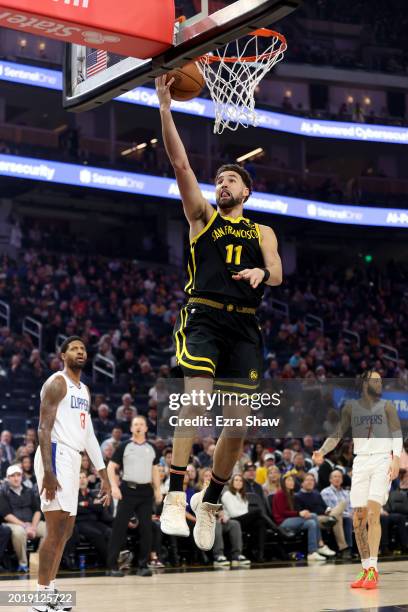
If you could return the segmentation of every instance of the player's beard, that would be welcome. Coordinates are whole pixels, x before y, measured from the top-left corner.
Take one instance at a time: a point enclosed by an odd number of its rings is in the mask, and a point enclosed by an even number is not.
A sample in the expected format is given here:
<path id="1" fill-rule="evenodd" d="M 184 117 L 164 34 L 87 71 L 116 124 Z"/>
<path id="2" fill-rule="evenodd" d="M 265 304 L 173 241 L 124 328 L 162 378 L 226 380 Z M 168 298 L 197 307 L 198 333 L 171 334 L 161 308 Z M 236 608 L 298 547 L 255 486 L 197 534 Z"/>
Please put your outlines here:
<path id="1" fill-rule="evenodd" d="M 86 364 L 86 360 L 79 362 L 76 359 L 68 362 L 67 361 L 67 365 L 72 371 L 76 372 L 81 371 L 85 368 Z"/>
<path id="2" fill-rule="evenodd" d="M 379 389 L 373 387 L 369 384 L 367 387 L 367 393 L 370 397 L 374 399 L 378 399 L 380 398 L 382 394 L 382 390 L 381 388 Z"/>
<path id="3" fill-rule="evenodd" d="M 236 207 L 241 206 L 243 199 L 243 195 L 239 196 L 241 197 L 234 198 L 231 194 L 229 198 L 221 198 L 221 194 L 217 197 L 216 201 L 217 205 L 221 210 L 226 209 L 230 209 L 230 210 Z"/>

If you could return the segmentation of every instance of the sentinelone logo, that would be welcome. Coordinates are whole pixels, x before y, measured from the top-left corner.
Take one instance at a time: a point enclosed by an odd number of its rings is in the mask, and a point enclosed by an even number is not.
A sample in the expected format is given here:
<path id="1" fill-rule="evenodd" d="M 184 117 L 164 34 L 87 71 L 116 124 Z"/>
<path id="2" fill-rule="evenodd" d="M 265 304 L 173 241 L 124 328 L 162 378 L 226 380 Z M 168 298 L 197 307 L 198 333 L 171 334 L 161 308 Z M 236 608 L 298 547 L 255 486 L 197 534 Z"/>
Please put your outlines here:
<path id="1" fill-rule="evenodd" d="M 0 61 L 0 78 L 12 82 L 20 82 L 26 84 L 30 84 L 38 86 L 60 90 L 62 87 L 62 78 L 61 73 L 56 71 L 43 69 L 36 69 L 35 67 L 27 66 L 26 67 Z"/>
<path id="2" fill-rule="evenodd" d="M 124 189 L 135 190 L 143 192 L 145 188 L 145 182 L 133 178 L 127 175 L 119 175 L 109 174 L 98 171 L 92 171 L 85 169 L 80 171 L 79 178 L 80 182 L 84 185 L 95 186 L 104 186 Z"/>
<path id="3" fill-rule="evenodd" d="M 397 131 L 390 129 L 375 127 L 369 127 L 356 124 L 347 124 L 343 125 L 334 123 L 310 121 L 304 120 L 301 124 L 301 133 L 309 135 L 333 138 L 340 138 L 364 141 L 395 142 L 395 143 L 408 144 L 408 129 L 401 129 Z"/>
<path id="4" fill-rule="evenodd" d="M 340 207 L 337 209 L 331 208 L 327 208 L 319 204 L 317 205 L 312 203 L 307 206 L 307 213 L 309 217 L 321 219 L 329 219 L 341 221 L 362 221 L 363 217 L 362 213 L 357 211 L 355 212 L 349 209 L 345 209 Z"/>

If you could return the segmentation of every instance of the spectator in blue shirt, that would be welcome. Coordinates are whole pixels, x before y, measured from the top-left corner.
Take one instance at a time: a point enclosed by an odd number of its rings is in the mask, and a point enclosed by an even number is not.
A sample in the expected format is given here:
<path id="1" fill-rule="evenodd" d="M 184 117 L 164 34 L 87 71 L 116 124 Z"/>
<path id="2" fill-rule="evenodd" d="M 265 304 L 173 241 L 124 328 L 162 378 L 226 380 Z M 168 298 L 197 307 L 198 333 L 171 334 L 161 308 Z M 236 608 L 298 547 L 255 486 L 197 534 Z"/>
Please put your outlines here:
<path id="1" fill-rule="evenodd" d="M 343 502 L 345 503 L 345 508 L 342 514 L 342 519 L 344 535 L 347 545 L 347 549 L 338 547 L 342 553 L 342 556 L 348 558 L 351 556 L 352 544 L 352 532 L 353 528 L 352 523 L 352 510 L 350 502 L 350 495 L 349 491 L 343 488 L 343 474 L 341 470 L 335 468 L 330 475 L 330 486 L 325 488 L 321 491 L 321 495 L 327 506 L 333 509 Z M 337 521 L 341 523 L 340 518 L 340 514 Z"/>
<path id="2" fill-rule="evenodd" d="M 316 488 L 316 482 L 314 476 L 308 472 L 303 481 L 301 490 L 295 496 L 297 502 L 299 507 L 317 515 L 319 520 L 320 525 L 333 526 L 333 531 L 339 551 L 343 556 L 347 556 L 346 550 L 349 550 L 349 545 L 346 540 L 343 525 L 342 517 L 348 503 L 344 499 L 338 502 L 332 507 L 326 504 L 321 494 Z"/>

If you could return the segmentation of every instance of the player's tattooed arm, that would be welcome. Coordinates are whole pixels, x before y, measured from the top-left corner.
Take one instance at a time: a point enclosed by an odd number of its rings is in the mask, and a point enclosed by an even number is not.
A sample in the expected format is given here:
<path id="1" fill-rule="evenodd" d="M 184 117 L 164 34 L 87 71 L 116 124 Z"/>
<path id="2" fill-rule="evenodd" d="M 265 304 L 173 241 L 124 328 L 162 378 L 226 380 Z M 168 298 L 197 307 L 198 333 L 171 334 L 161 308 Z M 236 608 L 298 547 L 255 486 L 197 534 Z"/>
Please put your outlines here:
<path id="1" fill-rule="evenodd" d="M 332 436 L 328 437 L 319 450 L 315 452 L 313 458 L 316 459 L 323 457 L 335 449 L 338 444 L 347 432 L 351 425 L 351 404 L 346 404 L 343 409 L 341 413 L 340 421 L 335 432 Z"/>
<path id="2" fill-rule="evenodd" d="M 40 496 L 45 489 L 47 500 L 53 500 L 57 490 L 60 486 L 53 471 L 52 460 L 52 455 L 51 432 L 55 421 L 58 405 L 66 395 L 67 389 L 65 379 L 61 376 L 57 376 L 45 387 L 43 396 L 40 407 L 40 418 L 38 430 L 38 435 L 40 447 L 44 470 L 44 474 Z"/>
<path id="3" fill-rule="evenodd" d="M 368 559 L 370 555 L 367 526 L 367 508 L 358 507 L 354 509 L 353 518 L 353 523 L 356 542 L 359 553 L 361 559 Z"/>

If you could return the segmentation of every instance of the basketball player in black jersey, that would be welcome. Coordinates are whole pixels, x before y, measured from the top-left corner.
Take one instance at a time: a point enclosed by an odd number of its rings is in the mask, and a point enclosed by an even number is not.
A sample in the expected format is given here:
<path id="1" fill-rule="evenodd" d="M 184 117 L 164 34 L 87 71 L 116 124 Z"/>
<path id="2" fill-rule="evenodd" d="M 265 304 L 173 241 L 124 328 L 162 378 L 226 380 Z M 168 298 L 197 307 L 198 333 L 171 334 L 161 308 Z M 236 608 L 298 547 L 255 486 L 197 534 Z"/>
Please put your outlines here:
<path id="1" fill-rule="evenodd" d="M 183 370 L 186 393 L 202 390 L 211 394 L 214 378 L 228 390 L 234 389 L 232 379 L 244 379 L 249 382 L 244 388 L 257 389 L 262 366 L 262 339 L 255 312 L 260 303 L 265 285 L 276 286 L 282 283 L 282 269 L 275 235 L 270 227 L 256 224 L 243 216 L 243 206 L 251 194 L 252 184 L 250 175 L 240 166 L 231 164 L 220 167 L 215 178 L 217 207 L 216 211 L 203 196 L 172 117 L 170 109 L 171 99 L 169 89 L 174 79 L 166 83 L 166 76 L 156 78 L 156 87 L 159 100 L 164 143 L 170 161 L 174 169 L 186 217 L 189 223 L 191 248 L 187 271 L 188 279 L 185 289 L 188 299 L 187 305 L 182 308 L 173 333 L 178 364 Z M 196 515 L 194 538 L 197 546 L 203 550 L 210 550 L 214 542 L 216 514 L 220 507 L 218 502 L 222 489 L 230 477 L 241 450 L 242 438 L 229 435 L 224 429 L 218 441 L 214 455 L 212 478 L 206 490 L 193 496 L 190 503 Z M 161 521 L 161 530 L 168 535 L 189 536 L 189 529 L 185 518 L 186 496 L 183 492 L 183 482 L 195 432 L 179 435 L 176 428 L 174 439 L 169 492 L 165 500 Z"/>

